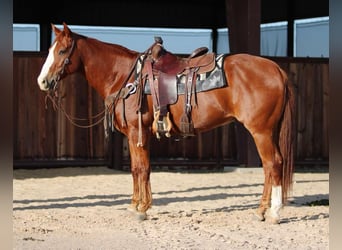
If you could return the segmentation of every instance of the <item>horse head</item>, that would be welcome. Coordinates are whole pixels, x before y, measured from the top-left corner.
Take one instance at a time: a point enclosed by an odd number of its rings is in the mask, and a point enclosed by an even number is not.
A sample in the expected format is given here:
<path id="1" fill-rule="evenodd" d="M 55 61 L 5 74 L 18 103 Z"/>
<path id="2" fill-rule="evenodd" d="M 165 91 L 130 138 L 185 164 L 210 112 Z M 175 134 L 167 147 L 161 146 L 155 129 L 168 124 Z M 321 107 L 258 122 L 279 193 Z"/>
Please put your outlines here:
<path id="1" fill-rule="evenodd" d="M 77 55 L 75 34 L 71 31 L 65 23 L 63 23 L 64 28 L 62 31 L 52 24 L 51 25 L 52 29 L 55 34 L 55 39 L 50 48 L 47 58 L 37 79 L 40 89 L 44 91 L 55 89 L 59 80 L 63 78 L 68 74 L 76 72 L 79 67 L 80 63 L 79 57 Z"/>

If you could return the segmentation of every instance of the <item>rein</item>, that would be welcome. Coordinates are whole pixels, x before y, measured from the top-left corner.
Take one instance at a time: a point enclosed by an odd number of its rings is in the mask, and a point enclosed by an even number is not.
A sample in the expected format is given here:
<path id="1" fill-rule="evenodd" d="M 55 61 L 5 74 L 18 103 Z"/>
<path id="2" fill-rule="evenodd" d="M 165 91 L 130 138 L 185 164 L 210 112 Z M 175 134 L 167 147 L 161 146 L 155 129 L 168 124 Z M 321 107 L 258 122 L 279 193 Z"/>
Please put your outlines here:
<path id="1" fill-rule="evenodd" d="M 88 118 L 79 118 L 71 115 L 66 112 L 65 108 L 61 104 L 56 93 L 57 92 L 52 92 L 55 94 L 51 95 L 51 91 L 50 93 L 49 91 L 45 97 L 45 106 L 47 109 L 47 101 L 49 100 L 52 102 L 54 110 L 60 110 L 70 122 L 72 124 L 77 127 L 84 128 L 90 128 L 95 126 L 99 124 L 104 121 L 105 117 L 104 113 L 105 115 L 106 110 L 104 110 L 93 116 L 87 119 Z M 91 123 L 87 125 L 82 125 L 75 121 L 83 121 L 95 119 L 101 117 L 99 120 L 93 123 Z"/>
<path id="2" fill-rule="evenodd" d="M 106 110 L 104 110 L 93 116 L 87 119 L 83 118 L 79 118 L 71 115 L 67 113 L 65 109 L 62 105 L 58 97 L 57 90 L 58 92 L 58 84 L 61 77 L 64 73 L 65 71 L 65 67 L 70 63 L 70 59 L 69 59 L 73 52 L 75 47 L 75 39 L 74 41 L 73 39 L 72 44 L 67 57 L 65 58 L 62 69 L 61 70 L 58 74 L 55 80 L 56 83 L 51 91 L 47 92 L 46 96 L 45 97 L 45 107 L 47 110 L 47 101 L 49 100 L 52 102 L 54 110 L 60 110 L 70 122 L 72 124 L 77 127 L 84 128 L 89 128 L 93 127 L 97 125 L 105 119 L 104 113 L 105 115 Z M 75 121 L 83 121 L 90 120 L 98 118 L 103 115 L 99 120 L 93 123 L 91 123 L 87 125 L 82 125 Z M 50 94 L 53 93 L 52 95 Z"/>

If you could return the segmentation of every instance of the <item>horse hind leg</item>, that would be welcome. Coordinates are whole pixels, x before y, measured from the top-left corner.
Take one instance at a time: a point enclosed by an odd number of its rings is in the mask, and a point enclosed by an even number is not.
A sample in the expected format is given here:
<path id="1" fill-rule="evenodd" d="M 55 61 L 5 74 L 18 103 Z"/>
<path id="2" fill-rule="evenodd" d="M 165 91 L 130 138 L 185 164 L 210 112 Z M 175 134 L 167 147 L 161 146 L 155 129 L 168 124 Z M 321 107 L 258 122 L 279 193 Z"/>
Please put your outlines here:
<path id="1" fill-rule="evenodd" d="M 270 206 L 269 217 L 270 222 L 275 224 L 280 222 L 280 210 L 282 207 L 282 158 L 278 149 L 277 145 L 274 143 L 272 133 L 261 133 L 253 135 L 262 162 L 265 178 L 264 183 L 264 187 L 262 196 L 259 207 L 256 213 L 257 217 L 261 220 L 265 220 L 266 211 Z"/>

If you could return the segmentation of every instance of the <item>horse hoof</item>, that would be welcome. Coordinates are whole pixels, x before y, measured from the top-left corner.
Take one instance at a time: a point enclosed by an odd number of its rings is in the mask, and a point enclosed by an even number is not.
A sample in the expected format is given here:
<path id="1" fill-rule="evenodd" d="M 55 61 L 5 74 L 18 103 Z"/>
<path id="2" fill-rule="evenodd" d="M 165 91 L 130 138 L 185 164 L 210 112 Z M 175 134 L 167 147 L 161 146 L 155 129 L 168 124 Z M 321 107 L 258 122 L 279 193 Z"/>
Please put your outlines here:
<path id="1" fill-rule="evenodd" d="M 253 214 L 255 219 L 259 221 L 265 221 L 265 218 L 264 213 L 263 213 L 259 211 L 255 211 Z"/>
<path id="2" fill-rule="evenodd" d="M 135 216 L 138 221 L 143 221 L 147 219 L 147 214 L 144 212 L 136 212 L 136 215 Z"/>
<path id="3" fill-rule="evenodd" d="M 131 215 L 132 216 L 139 221 L 142 221 L 147 219 L 147 215 L 146 212 L 139 212 L 135 207 L 131 206 L 130 205 L 127 209 L 127 210 Z"/>
<path id="4" fill-rule="evenodd" d="M 266 220 L 271 224 L 276 225 L 276 224 L 280 224 L 280 219 L 278 218 L 270 217 Z"/>
<path id="5" fill-rule="evenodd" d="M 133 214 L 137 213 L 137 209 L 135 207 L 131 206 L 130 205 L 127 209 L 127 211 Z"/>

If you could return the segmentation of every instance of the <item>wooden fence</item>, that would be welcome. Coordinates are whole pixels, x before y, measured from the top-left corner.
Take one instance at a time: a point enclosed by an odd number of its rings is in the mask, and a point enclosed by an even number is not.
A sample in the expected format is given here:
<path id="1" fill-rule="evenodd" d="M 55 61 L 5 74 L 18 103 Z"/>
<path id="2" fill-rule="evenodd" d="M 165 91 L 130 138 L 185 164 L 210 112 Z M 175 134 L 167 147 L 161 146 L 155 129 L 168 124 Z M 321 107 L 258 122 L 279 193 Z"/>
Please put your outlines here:
<path id="1" fill-rule="evenodd" d="M 45 93 L 40 90 L 37 84 L 37 77 L 46 57 L 45 53 L 32 53 L 14 52 L 13 64 L 14 82 L 13 94 L 14 110 L 14 164 L 16 168 L 29 163 L 36 164 L 40 162 L 60 164 L 76 162 L 81 160 L 88 164 L 112 164 L 113 155 L 120 160 L 117 164 L 127 165 L 129 161 L 127 141 L 120 136 L 116 135 L 114 145 L 105 139 L 103 124 L 88 129 L 74 127 L 61 111 L 54 110 L 52 103 L 45 100 Z M 279 65 L 288 72 L 289 78 L 296 86 L 297 100 L 296 118 L 297 116 L 296 151 L 295 159 L 297 163 L 327 163 L 329 157 L 328 138 L 329 64 L 327 59 L 270 58 L 281 64 Z M 229 164 L 239 164 L 237 160 L 237 133 L 236 124 L 232 123 L 202 134 L 193 138 L 183 139 L 171 138 L 158 141 L 152 138 L 151 153 L 152 163 L 156 166 L 166 162 L 170 165 L 199 165 L 212 165 L 218 167 Z M 59 91 L 59 100 L 65 108 L 67 113 L 80 118 L 87 118 L 87 121 L 76 121 L 84 125 L 97 120 L 91 117 L 104 109 L 103 100 L 98 95 L 87 83 L 83 76 L 75 74 L 60 82 Z"/>
<path id="2" fill-rule="evenodd" d="M 14 135 L 14 160 L 31 159 L 73 159 L 82 158 L 86 159 L 97 158 L 99 159 L 107 157 L 106 147 L 103 136 L 104 132 L 103 126 L 97 126 L 86 129 L 79 128 L 73 125 L 66 117 L 62 111 L 55 110 L 52 102 L 46 99 L 46 93 L 40 90 L 37 81 L 37 77 L 44 62 L 46 55 L 29 53 L 15 53 L 13 61 L 14 83 L 13 93 L 15 118 L 14 123 L 16 133 Z M 91 119 L 92 114 L 102 111 L 104 107 L 103 102 L 94 90 L 88 86 L 86 81 L 82 75 L 74 74 L 59 83 L 59 95 L 58 100 L 65 109 L 66 112 L 72 116 L 87 119 L 87 121 L 77 121 L 81 126 L 95 121 Z"/>

